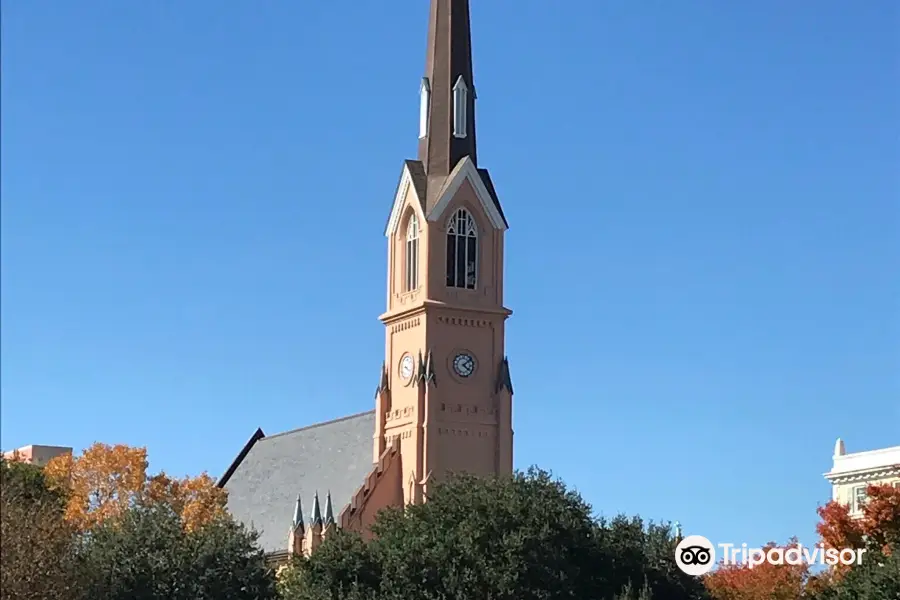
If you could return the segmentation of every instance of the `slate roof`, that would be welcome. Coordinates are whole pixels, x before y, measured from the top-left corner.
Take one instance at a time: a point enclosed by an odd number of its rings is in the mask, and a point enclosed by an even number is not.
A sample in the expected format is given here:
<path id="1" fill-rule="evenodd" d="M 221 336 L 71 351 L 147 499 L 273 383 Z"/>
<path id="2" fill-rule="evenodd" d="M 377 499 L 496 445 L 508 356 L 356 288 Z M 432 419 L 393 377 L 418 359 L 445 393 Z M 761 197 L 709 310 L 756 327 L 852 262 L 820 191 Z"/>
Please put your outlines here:
<path id="1" fill-rule="evenodd" d="M 409 169 L 412 183 L 424 214 L 429 214 L 430 210 L 427 199 L 428 178 L 423 161 L 408 159 L 404 161 L 405 167 Z M 481 168 L 476 168 L 494 204 L 507 227 L 509 227 L 509 224 L 504 213 L 491 178 L 487 169 Z M 390 213 L 385 226 L 390 223 Z M 403 175 L 401 170 L 401 181 Z"/>
<path id="2" fill-rule="evenodd" d="M 375 431 L 374 410 L 266 437 L 258 429 L 217 484 L 228 491 L 228 509 L 235 519 L 260 532 L 259 543 L 266 553 L 285 551 L 298 493 L 306 506 L 311 506 L 316 491 L 323 499 L 330 490 L 336 511 L 342 510 L 353 494 L 362 484 L 373 466 L 373 435 Z M 303 515 L 308 522 L 309 515 Z"/>

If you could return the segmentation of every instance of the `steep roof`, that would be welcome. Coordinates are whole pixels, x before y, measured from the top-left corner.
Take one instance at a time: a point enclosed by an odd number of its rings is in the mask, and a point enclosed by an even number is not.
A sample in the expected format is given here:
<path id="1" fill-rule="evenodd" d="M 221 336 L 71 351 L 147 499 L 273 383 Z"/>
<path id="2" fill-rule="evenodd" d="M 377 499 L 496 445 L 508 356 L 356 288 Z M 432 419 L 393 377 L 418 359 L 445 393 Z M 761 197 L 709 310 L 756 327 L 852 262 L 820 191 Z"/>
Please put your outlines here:
<path id="1" fill-rule="evenodd" d="M 228 509 L 235 519 L 260 532 L 260 546 L 268 553 L 283 551 L 286 547 L 298 495 L 311 501 L 317 492 L 323 496 L 330 491 L 338 511 L 349 501 L 352 495 L 363 483 L 373 464 L 373 434 L 375 430 L 374 410 L 270 436 L 266 436 L 258 429 L 217 484 L 228 491 Z"/>

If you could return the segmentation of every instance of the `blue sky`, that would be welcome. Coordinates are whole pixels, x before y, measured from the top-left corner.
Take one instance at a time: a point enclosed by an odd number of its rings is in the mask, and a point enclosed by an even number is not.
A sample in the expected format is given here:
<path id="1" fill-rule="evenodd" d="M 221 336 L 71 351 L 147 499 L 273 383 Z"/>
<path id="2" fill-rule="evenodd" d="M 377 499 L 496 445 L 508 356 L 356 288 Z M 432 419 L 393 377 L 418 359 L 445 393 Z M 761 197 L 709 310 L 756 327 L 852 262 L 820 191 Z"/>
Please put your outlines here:
<path id="1" fill-rule="evenodd" d="M 824 473 L 839 435 L 853 452 L 900 443 L 900 49 L 898 4 L 890 0 L 861 2 L 547 1 L 476 2 L 473 6 L 480 163 L 490 169 L 512 228 L 507 237 L 508 350 L 515 387 L 516 465 L 548 467 L 580 490 L 601 514 L 627 513 L 683 522 L 687 532 L 736 543 L 814 537 L 815 507 L 831 497 Z M 258 425 L 271 434 L 370 408 L 382 357 L 386 243 L 382 231 L 404 159 L 416 154 L 418 84 L 423 71 L 427 4 L 424 0 L 301 2 L 19 2 L 2 3 L 2 447 L 52 443 L 82 448 L 96 441 L 148 446 L 153 469 L 220 475 Z"/>

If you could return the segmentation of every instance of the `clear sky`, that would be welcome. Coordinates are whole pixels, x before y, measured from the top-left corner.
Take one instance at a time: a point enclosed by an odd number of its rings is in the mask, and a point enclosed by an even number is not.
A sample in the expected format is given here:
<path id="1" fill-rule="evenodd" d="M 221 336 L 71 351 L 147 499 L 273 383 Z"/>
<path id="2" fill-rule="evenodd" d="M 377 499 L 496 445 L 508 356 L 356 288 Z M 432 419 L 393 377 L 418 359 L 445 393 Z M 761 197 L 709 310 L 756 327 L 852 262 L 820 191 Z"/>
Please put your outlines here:
<path id="1" fill-rule="evenodd" d="M 900 4 L 894 0 L 791 2 L 473 0 L 480 164 L 490 169 L 511 225 L 507 238 L 508 351 L 515 388 L 516 465 L 539 464 L 576 486 L 601 514 L 628 513 L 683 522 L 686 531 L 722 541 L 814 540 L 815 506 L 831 497 L 825 480 L 835 439 L 843 436 L 849 452 L 900 444 Z M 258 426 L 270 434 L 372 408 L 385 342 L 378 316 L 385 307 L 385 223 L 404 159 L 414 157 L 427 21 L 425 0 L 69 2 L 2 1 L 2 447 L 39 443 L 85 447 L 95 441 L 147 446 L 153 470 L 220 475 Z"/>

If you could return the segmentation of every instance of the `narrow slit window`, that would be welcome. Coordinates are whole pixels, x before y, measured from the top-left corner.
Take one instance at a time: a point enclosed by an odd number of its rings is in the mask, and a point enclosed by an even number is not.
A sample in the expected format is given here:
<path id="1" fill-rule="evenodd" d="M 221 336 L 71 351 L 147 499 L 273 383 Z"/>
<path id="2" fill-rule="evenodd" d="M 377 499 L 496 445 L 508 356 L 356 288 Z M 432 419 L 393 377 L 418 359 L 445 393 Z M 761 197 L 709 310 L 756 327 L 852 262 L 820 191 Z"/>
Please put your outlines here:
<path id="1" fill-rule="evenodd" d="M 405 291 L 412 291 L 418 288 L 419 238 L 419 222 L 414 212 L 410 217 L 407 229 L 406 242 L 406 268 Z"/>
<path id="2" fill-rule="evenodd" d="M 475 222 L 470 213 L 464 209 L 459 209 L 451 218 L 448 224 L 447 235 L 447 265 L 446 278 L 448 287 L 468 289 L 472 290 L 476 289 L 478 276 L 478 234 Z"/>
<path id="3" fill-rule="evenodd" d="M 468 88 L 462 76 L 460 76 L 456 82 L 453 89 L 453 108 L 454 112 L 453 125 L 453 136 L 459 138 L 465 138 L 467 134 L 467 117 L 468 95 Z"/>
<path id="4" fill-rule="evenodd" d="M 422 81 L 420 91 L 420 104 L 419 127 L 419 138 L 425 138 L 428 133 L 428 122 L 430 107 L 430 85 L 427 78 L 423 78 Z"/>

